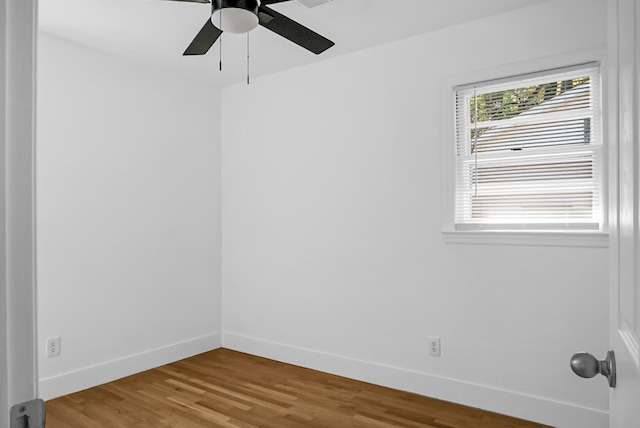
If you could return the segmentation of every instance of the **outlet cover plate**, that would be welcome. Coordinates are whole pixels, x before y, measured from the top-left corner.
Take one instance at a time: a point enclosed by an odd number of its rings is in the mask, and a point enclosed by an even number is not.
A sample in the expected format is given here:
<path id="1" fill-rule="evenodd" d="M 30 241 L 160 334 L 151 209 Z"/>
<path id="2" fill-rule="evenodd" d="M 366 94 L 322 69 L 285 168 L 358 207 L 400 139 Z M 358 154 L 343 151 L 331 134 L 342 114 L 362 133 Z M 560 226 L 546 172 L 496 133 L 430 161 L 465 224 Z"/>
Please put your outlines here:
<path id="1" fill-rule="evenodd" d="M 429 356 L 440 357 L 441 355 L 441 344 L 440 337 L 437 337 L 433 336 L 428 338 L 429 352 Z"/>
<path id="2" fill-rule="evenodd" d="M 60 337 L 55 337 L 47 339 L 46 348 L 46 352 L 47 358 L 49 358 L 56 357 L 60 355 L 60 347 L 61 341 Z"/>

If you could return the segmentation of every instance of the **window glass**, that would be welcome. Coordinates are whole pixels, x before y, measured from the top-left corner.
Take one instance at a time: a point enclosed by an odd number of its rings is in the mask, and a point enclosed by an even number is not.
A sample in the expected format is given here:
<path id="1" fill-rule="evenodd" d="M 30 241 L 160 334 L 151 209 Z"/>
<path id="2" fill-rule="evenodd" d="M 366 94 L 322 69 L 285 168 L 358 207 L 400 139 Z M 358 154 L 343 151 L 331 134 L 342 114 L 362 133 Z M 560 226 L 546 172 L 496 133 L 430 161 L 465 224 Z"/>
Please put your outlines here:
<path id="1" fill-rule="evenodd" d="M 455 221 L 457 229 L 520 230 L 553 229 L 600 230 L 602 221 L 602 154 L 599 68 L 596 63 L 582 66 L 493 82 L 480 83 L 456 88 L 456 182 Z"/>

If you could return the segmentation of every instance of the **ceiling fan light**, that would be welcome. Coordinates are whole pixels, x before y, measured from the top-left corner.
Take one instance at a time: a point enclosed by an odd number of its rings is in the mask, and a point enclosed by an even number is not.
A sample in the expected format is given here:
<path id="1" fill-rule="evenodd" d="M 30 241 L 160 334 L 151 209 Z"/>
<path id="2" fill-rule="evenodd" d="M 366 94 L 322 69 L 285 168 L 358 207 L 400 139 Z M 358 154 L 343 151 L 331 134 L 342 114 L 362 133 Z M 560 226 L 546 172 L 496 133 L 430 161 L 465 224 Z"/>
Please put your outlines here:
<path id="1" fill-rule="evenodd" d="M 211 17 L 211 21 L 216 27 L 224 32 L 239 34 L 246 33 L 257 27 L 259 23 L 258 16 L 251 11 L 245 9 L 229 7 L 215 10 Z"/>

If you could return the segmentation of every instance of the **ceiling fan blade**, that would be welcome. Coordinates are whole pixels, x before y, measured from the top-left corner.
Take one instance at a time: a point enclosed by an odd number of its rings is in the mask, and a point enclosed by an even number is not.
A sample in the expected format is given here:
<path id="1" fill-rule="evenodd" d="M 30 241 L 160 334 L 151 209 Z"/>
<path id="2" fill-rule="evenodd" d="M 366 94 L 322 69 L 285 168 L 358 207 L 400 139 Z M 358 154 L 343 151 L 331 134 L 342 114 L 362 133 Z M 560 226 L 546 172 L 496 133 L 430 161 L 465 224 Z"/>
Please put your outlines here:
<path id="1" fill-rule="evenodd" d="M 291 19 L 265 6 L 261 5 L 258 11 L 259 23 L 264 27 L 282 36 L 304 48 L 316 54 L 320 54 L 334 45 L 335 43 Z"/>
<path id="2" fill-rule="evenodd" d="M 216 41 L 222 33 L 222 31 L 215 27 L 209 18 L 188 47 L 182 55 L 205 55 L 207 52 Z"/>

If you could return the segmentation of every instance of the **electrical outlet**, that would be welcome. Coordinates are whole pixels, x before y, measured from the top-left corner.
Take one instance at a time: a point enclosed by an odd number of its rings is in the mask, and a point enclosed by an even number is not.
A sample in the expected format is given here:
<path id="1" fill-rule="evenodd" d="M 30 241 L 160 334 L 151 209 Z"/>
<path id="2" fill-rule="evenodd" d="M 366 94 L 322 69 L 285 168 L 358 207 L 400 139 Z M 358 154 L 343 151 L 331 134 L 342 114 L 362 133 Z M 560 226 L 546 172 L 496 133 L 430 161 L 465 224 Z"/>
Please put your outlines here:
<path id="1" fill-rule="evenodd" d="M 428 340 L 429 340 L 428 345 L 429 343 L 429 356 L 440 357 L 441 355 L 441 345 L 440 338 L 438 337 L 429 337 Z"/>
<path id="2" fill-rule="evenodd" d="M 60 344 L 61 340 L 60 337 L 53 337 L 55 338 L 51 338 L 47 339 L 46 347 L 47 345 L 46 352 L 47 358 L 55 357 L 60 355 Z"/>

